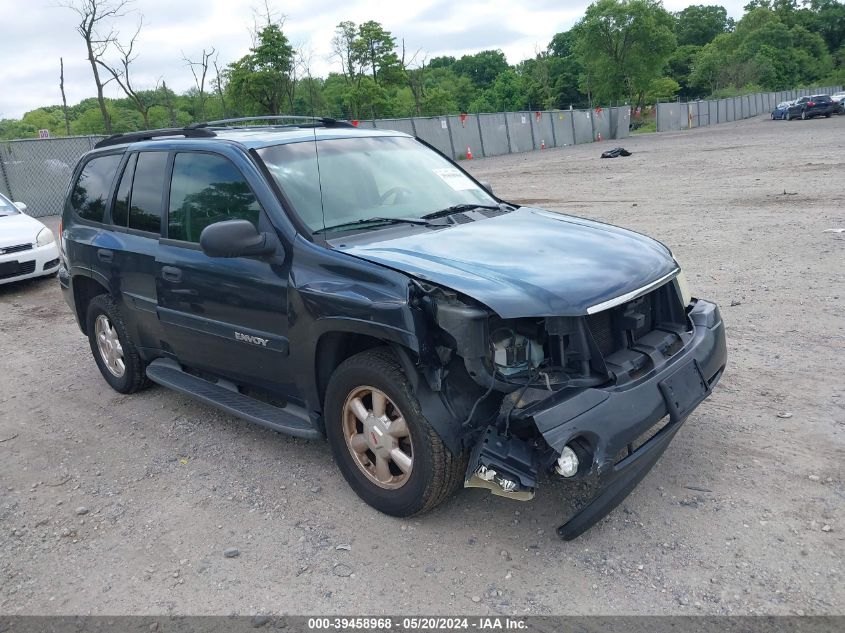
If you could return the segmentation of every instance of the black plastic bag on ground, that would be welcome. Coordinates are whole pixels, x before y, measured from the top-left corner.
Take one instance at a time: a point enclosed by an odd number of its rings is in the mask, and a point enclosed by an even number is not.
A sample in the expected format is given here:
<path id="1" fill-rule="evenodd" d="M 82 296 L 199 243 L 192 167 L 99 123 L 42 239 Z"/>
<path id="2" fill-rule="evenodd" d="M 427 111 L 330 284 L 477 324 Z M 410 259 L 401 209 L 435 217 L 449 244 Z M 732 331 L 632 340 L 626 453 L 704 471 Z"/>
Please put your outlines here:
<path id="1" fill-rule="evenodd" d="M 631 155 L 632 153 L 621 147 L 617 147 L 606 151 L 601 154 L 601 158 L 615 158 L 619 156 L 627 157 Z"/>

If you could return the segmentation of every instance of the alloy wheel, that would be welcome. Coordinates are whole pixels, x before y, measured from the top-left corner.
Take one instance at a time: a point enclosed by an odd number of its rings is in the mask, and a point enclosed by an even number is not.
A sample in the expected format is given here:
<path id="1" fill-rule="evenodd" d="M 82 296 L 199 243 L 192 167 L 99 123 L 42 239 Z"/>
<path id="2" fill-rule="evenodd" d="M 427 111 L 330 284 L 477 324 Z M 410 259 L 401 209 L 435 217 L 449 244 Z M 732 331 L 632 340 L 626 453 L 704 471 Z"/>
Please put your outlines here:
<path id="1" fill-rule="evenodd" d="M 111 323 L 108 317 L 104 314 L 100 314 L 96 319 L 95 324 L 95 336 L 98 348 L 103 362 L 110 373 L 117 378 L 121 378 L 125 372 L 125 365 L 123 353 L 123 349 L 116 330 Z"/>
<path id="2" fill-rule="evenodd" d="M 410 477 L 413 467 L 413 445 L 409 430 L 403 414 L 391 399 L 381 390 L 368 386 L 360 386 L 350 392 L 344 404 L 342 425 L 344 439 L 355 464 L 371 483 L 385 489 L 397 489 L 406 484 Z"/>

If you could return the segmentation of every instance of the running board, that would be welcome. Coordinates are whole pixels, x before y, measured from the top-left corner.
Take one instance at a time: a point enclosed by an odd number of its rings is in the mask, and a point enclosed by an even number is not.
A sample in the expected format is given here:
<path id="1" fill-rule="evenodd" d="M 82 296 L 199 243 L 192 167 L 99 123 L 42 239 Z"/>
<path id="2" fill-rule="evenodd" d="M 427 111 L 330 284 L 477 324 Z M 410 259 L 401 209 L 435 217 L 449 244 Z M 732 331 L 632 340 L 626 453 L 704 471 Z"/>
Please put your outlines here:
<path id="1" fill-rule="evenodd" d="M 306 439 L 322 439 L 322 434 L 314 425 L 304 409 L 291 405 L 280 408 L 242 394 L 232 388 L 229 382 L 224 386 L 187 373 L 175 362 L 167 359 L 156 359 L 146 368 L 146 374 L 153 382 L 187 395 L 235 416 L 279 432 Z"/>

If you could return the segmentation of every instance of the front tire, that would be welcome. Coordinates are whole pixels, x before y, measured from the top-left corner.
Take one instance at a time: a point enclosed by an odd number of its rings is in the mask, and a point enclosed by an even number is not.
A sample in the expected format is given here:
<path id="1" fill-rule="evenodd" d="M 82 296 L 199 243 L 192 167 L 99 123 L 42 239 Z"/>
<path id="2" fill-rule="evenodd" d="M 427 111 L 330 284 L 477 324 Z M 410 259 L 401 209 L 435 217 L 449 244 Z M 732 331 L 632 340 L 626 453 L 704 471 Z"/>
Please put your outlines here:
<path id="1" fill-rule="evenodd" d="M 114 390 L 124 394 L 132 393 L 146 387 L 149 383 L 146 377 L 144 364 L 134 344 L 129 337 L 119 309 L 110 296 L 104 294 L 94 297 L 88 306 L 86 324 L 91 351 L 103 377 Z"/>
<path id="2" fill-rule="evenodd" d="M 802 120 L 806 120 L 808 118 L 807 113 L 806 111 L 802 111 L 801 114 L 801 118 Z"/>
<path id="3" fill-rule="evenodd" d="M 424 416 L 410 382 L 392 352 L 387 347 L 365 351 L 345 360 L 333 373 L 327 388 L 324 411 L 327 437 L 334 457 L 345 479 L 360 498 L 379 511 L 392 516 L 407 517 L 429 511 L 447 499 L 462 483 L 465 466 L 463 455 L 452 455 Z"/>

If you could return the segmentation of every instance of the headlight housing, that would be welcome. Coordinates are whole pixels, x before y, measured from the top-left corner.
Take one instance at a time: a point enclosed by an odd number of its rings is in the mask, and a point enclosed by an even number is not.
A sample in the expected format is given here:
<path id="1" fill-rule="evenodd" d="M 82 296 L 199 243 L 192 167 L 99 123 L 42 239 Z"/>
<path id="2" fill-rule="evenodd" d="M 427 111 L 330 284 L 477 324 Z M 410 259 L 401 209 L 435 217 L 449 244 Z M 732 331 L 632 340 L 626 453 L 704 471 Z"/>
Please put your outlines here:
<path id="1" fill-rule="evenodd" d="M 36 242 L 39 247 L 45 246 L 55 242 L 55 238 L 51 230 L 45 227 L 39 231 L 36 238 Z"/>
<path id="2" fill-rule="evenodd" d="M 684 307 L 688 306 L 691 303 L 692 297 L 685 274 L 682 269 L 674 280 L 677 285 L 678 292 L 682 300 Z"/>

